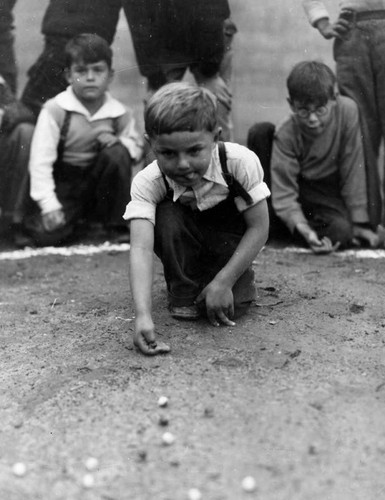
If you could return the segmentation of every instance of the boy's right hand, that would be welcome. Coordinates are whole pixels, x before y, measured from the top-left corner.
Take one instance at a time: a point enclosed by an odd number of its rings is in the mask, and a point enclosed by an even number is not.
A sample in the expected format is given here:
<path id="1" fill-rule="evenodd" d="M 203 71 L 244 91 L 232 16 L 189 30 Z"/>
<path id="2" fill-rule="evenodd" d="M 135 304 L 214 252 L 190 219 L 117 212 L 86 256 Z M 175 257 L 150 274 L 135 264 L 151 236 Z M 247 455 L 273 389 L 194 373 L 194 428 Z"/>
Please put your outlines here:
<path id="1" fill-rule="evenodd" d="M 323 18 L 316 23 L 316 27 L 322 36 L 326 39 L 336 38 L 340 39 L 344 39 L 348 34 L 351 28 L 351 23 L 347 20 L 342 18 L 338 18 L 336 22 L 332 24 L 328 18 Z"/>
<path id="2" fill-rule="evenodd" d="M 58 209 L 44 214 L 42 216 L 42 223 L 45 230 L 49 232 L 56 230 L 65 225 L 65 215 L 62 209 Z"/>
<path id="3" fill-rule="evenodd" d="M 314 253 L 319 254 L 326 254 L 331 253 L 335 251 L 339 248 L 340 244 L 338 241 L 334 246 L 330 239 L 326 236 L 320 239 L 315 231 L 310 228 L 307 224 L 303 223 L 299 223 L 296 227 L 297 231 L 301 234 L 308 244 Z"/>
<path id="4" fill-rule="evenodd" d="M 218 326 L 222 323 L 229 326 L 235 326 L 235 323 L 231 319 L 234 315 L 234 303 L 233 294 L 231 288 L 225 286 L 214 279 L 205 287 L 199 295 L 196 300 L 197 303 L 204 301 L 206 307 L 207 317 L 210 323 L 214 326 Z"/>
<path id="5" fill-rule="evenodd" d="M 141 352 L 146 355 L 153 356 L 153 355 L 164 354 L 170 352 L 170 347 L 166 344 L 162 342 L 157 341 L 155 335 L 154 329 L 154 325 L 152 320 L 148 318 L 143 318 L 137 317 L 135 324 L 135 329 L 133 342 L 135 347 Z"/>

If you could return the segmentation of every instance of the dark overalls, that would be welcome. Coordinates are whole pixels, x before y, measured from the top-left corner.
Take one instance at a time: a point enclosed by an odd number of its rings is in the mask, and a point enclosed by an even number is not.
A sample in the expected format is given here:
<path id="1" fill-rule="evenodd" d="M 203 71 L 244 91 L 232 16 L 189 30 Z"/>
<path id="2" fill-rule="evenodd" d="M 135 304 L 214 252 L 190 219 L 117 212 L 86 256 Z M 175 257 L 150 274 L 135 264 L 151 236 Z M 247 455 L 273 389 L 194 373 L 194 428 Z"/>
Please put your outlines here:
<path id="1" fill-rule="evenodd" d="M 233 176 L 228 172 L 225 159 L 223 143 L 220 143 L 220 156 L 223 175 L 228 185 L 230 193 L 226 199 L 214 207 L 205 211 L 194 210 L 178 201 L 173 202 L 173 192 L 164 177 L 167 189 L 167 194 L 164 200 L 157 206 L 155 226 L 155 240 L 154 251 L 163 263 L 165 279 L 167 284 L 169 302 L 170 306 L 189 306 L 194 304 L 196 298 L 206 285 L 210 283 L 217 274 L 226 264 L 230 260 L 245 232 L 246 226 L 243 216 L 238 210 L 234 202 L 235 197 L 242 196 L 249 205 L 253 203 L 250 196 Z M 255 298 L 254 273 L 251 267 L 237 280 L 232 290 L 234 297 L 234 304 L 236 311 L 247 305 Z"/>

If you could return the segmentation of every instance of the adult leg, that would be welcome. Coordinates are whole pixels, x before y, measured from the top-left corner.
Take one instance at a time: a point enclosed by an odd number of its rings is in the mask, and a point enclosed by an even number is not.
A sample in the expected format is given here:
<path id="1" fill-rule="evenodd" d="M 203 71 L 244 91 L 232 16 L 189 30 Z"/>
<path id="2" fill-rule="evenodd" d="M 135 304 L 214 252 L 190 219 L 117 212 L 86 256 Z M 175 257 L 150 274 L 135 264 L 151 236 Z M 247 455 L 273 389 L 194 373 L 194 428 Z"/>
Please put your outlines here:
<path id="1" fill-rule="evenodd" d="M 17 86 L 17 68 L 14 48 L 13 21 L 14 21 L 13 10 L 16 0 L 1 0 L 0 3 L 0 75 L 3 77 L 10 87 L 13 93 L 16 94 Z"/>
<path id="2" fill-rule="evenodd" d="M 229 18 L 224 21 L 224 53 L 219 70 L 219 76 L 221 77 L 231 91 L 232 76 L 233 72 L 233 60 L 234 54 L 233 43 L 233 39 L 238 29 L 232 19 Z M 222 129 L 222 140 L 229 141 L 234 141 L 234 128 L 231 111 L 224 108 L 223 105 L 219 105 L 218 116 L 219 124 Z"/>
<path id="3" fill-rule="evenodd" d="M 336 40 L 334 47 L 334 55 L 337 65 L 337 78 L 341 94 L 348 96 L 355 100 L 359 109 L 367 176 L 368 206 L 370 220 L 373 226 L 377 226 L 381 219 L 382 205 L 380 186 L 380 179 L 378 167 L 378 157 L 382 131 L 382 125 L 380 117 L 381 110 L 379 108 L 377 99 L 378 85 L 374 71 L 376 65 L 375 58 L 372 29 L 372 24 L 378 21 L 366 21 L 358 23 L 351 31 L 349 39 L 343 40 Z M 383 35 L 384 40 L 377 52 L 385 51 L 385 35 Z M 383 32 L 385 29 L 385 21 L 380 21 Z M 384 64 L 385 55 L 382 55 L 380 61 Z M 379 88 L 383 87 L 382 81 Z"/>
<path id="4" fill-rule="evenodd" d="M 376 81 L 376 91 L 378 115 L 381 125 L 382 140 L 384 146 L 385 140 L 385 88 L 384 84 L 385 78 L 385 20 L 380 20 L 374 22 L 373 29 L 373 44 L 372 42 L 373 52 L 372 58 Z M 385 207 L 384 203 L 385 185 L 385 171 L 384 164 L 385 160 L 383 158 L 383 162 L 380 166 L 382 173 L 383 186 L 382 193 L 382 216 L 381 223 L 385 224 Z"/>
<path id="5" fill-rule="evenodd" d="M 122 0 L 122 4 L 127 22 L 129 26 L 136 58 L 141 75 L 148 79 L 148 88 L 153 91 L 158 89 L 167 82 L 160 66 L 160 50 L 163 45 L 163 39 L 166 35 L 159 30 L 159 20 L 162 8 L 160 2 L 152 0 Z"/>
<path id="6" fill-rule="evenodd" d="M 28 75 L 29 78 L 21 97 L 22 102 L 32 110 L 36 117 L 37 117 L 43 104 L 48 100 L 64 90 L 68 84 L 64 76 L 65 60 L 64 47 L 68 40 L 63 37 L 46 37 L 44 50 L 37 60 L 29 70 Z"/>

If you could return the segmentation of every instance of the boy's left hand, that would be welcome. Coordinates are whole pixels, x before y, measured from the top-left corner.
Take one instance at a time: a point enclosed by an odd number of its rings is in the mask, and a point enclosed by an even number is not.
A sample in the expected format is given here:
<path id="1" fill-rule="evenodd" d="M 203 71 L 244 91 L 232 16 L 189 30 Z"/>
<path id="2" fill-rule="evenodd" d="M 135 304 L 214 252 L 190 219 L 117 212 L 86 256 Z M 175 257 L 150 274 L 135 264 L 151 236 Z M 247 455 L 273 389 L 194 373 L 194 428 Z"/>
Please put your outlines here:
<path id="1" fill-rule="evenodd" d="M 369 227 L 362 226 L 357 224 L 358 225 L 353 225 L 353 236 L 360 239 L 364 241 L 368 244 L 370 248 L 376 248 L 384 246 L 385 236 L 385 230 L 383 226 L 379 225 L 377 228 L 377 232 L 372 231 Z"/>
<path id="2" fill-rule="evenodd" d="M 234 315 L 234 305 L 233 294 L 231 288 L 225 287 L 213 281 L 202 290 L 196 300 L 197 303 L 205 301 L 207 316 L 210 323 L 215 326 L 219 326 L 220 323 L 230 326 L 234 326 L 235 324 L 231 319 Z"/>
<path id="3" fill-rule="evenodd" d="M 118 142 L 119 142 L 119 138 L 113 134 L 107 132 L 103 132 L 98 136 L 97 140 L 99 144 L 101 149 L 107 148 L 112 146 Z"/>

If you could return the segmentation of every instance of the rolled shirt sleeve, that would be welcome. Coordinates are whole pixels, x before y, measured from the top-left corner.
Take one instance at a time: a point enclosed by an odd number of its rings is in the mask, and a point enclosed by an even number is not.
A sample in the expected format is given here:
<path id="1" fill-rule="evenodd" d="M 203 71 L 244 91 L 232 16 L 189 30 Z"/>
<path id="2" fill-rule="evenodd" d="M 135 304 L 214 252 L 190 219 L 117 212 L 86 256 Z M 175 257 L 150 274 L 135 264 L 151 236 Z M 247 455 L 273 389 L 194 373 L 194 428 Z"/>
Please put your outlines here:
<path id="1" fill-rule="evenodd" d="M 318 0 L 303 0 L 302 4 L 308 19 L 311 25 L 314 26 L 321 19 L 325 18 L 329 18 L 329 14 L 323 2 Z"/>
<path id="2" fill-rule="evenodd" d="M 155 161 L 137 174 L 132 181 L 131 190 L 131 199 L 126 208 L 123 218 L 128 221 L 135 219 L 146 219 L 155 225 L 155 221 L 156 207 L 166 195 L 166 186 L 161 173 Z"/>

